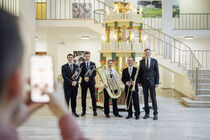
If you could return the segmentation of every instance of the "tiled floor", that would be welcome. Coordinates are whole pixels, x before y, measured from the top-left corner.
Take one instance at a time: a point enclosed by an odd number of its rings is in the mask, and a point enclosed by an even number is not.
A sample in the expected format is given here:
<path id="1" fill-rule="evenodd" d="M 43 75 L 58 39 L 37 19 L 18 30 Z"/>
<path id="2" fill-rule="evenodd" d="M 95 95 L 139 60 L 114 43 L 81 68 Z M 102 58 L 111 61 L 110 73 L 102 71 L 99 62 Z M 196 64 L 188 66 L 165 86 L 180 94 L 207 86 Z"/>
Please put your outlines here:
<path id="1" fill-rule="evenodd" d="M 127 114 L 126 112 L 121 112 L 124 118 L 115 118 L 112 114 L 110 119 L 105 118 L 102 110 L 98 109 L 98 116 L 93 118 L 91 109 L 88 110 L 86 117 L 80 117 L 76 119 L 80 127 L 87 137 L 94 140 L 128 140 L 132 139 L 137 140 L 198 140 L 210 140 L 210 108 L 188 108 L 183 106 L 180 102 L 180 95 L 172 90 L 165 90 L 159 89 L 158 94 L 159 120 L 157 121 L 152 120 L 152 111 L 151 114 L 151 118 L 147 120 L 143 120 L 142 115 L 143 117 L 144 113 L 141 114 L 140 120 L 131 119 L 127 120 L 125 118 Z M 32 116 L 28 122 L 18 129 L 21 139 L 26 140 L 57 140 L 61 139 L 59 130 L 57 125 L 57 121 L 55 117 L 53 117 L 46 106 Z M 78 113 L 81 113 L 80 101 L 78 101 Z"/>

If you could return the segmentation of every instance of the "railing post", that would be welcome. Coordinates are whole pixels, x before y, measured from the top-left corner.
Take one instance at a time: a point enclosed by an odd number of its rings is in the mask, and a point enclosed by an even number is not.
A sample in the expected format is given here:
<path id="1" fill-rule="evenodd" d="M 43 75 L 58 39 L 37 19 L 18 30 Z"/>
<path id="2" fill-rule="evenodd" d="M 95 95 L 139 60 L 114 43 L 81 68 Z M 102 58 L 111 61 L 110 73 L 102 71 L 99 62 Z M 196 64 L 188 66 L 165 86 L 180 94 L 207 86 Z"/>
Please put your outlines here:
<path id="1" fill-rule="evenodd" d="M 198 82 L 198 68 L 196 68 L 196 95 L 198 95 L 198 85 L 199 87 Z"/>

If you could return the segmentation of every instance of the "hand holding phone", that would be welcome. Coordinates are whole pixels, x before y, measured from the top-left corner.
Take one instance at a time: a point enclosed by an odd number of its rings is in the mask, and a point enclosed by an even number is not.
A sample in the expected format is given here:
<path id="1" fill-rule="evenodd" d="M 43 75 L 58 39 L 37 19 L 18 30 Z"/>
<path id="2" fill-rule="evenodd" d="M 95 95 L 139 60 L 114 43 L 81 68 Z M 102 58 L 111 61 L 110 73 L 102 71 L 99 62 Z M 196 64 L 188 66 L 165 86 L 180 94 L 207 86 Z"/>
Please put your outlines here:
<path id="1" fill-rule="evenodd" d="M 34 102 L 49 102 L 49 96 L 45 94 L 44 95 L 42 94 L 43 90 L 49 93 L 52 93 L 54 90 L 54 85 L 53 66 L 53 61 L 52 56 L 46 55 L 38 56 L 40 55 L 32 55 L 30 59 L 30 73 L 31 91 L 31 100 Z"/>

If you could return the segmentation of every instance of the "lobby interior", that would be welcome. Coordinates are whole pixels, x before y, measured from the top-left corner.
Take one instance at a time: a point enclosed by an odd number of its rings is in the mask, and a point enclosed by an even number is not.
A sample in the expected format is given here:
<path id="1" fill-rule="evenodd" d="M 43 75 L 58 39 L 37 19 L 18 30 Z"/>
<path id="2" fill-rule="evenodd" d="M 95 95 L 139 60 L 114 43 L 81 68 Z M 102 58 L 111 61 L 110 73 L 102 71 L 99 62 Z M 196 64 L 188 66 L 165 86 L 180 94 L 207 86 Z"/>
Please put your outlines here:
<path id="1" fill-rule="evenodd" d="M 139 62 L 144 55 L 144 49 L 151 48 L 152 57 L 158 60 L 160 77 L 160 84 L 157 90 L 158 115 L 159 119 L 155 122 L 152 117 L 152 110 L 148 120 L 143 119 L 144 113 L 144 109 L 143 95 L 139 93 L 140 107 L 140 119 L 136 120 L 134 117 L 130 119 L 124 119 L 127 115 L 124 104 L 125 96 L 123 91 L 119 101 L 119 107 L 122 118 L 117 118 L 112 115 L 112 106 L 110 105 L 111 111 L 110 118 L 106 118 L 103 112 L 103 98 L 101 93 L 103 89 L 98 74 L 96 78 L 97 118 L 92 113 L 91 98 L 89 92 L 87 98 L 87 115 L 84 117 L 81 116 L 75 119 L 81 130 L 87 138 L 95 140 L 124 140 L 137 139 L 150 140 L 154 139 L 161 140 L 208 140 L 210 136 L 210 46 L 210 0 L 107 0 L 0 0 L 0 7 L 11 13 L 19 18 L 20 29 L 25 48 L 24 59 L 24 77 L 26 78 L 30 76 L 29 60 L 31 55 L 41 55 L 45 54 L 53 56 L 54 62 L 54 76 L 61 86 L 63 82 L 61 74 L 61 66 L 67 63 L 66 55 L 71 53 L 76 55 L 79 51 L 89 51 L 91 54 L 91 61 L 96 62 L 96 67 L 105 66 L 107 60 L 112 59 L 117 62 L 115 67 L 121 78 L 123 69 L 127 66 L 126 60 L 131 55 L 135 61 L 135 66 L 139 67 Z M 46 105 L 30 117 L 28 121 L 18 128 L 19 137 L 23 140 L 62 140 L 57 120 L 49 110 Z M 131 11 L 126 16 L 114 11 L 120 8 L 113 4 L 116 2 L 129 3 Z M 77 113 L 80 115 L 82 111 L 81 100 L 81 87 L 79 87 L 77 99 Z M 58 95 L 63 102 L 65 102 L 63 88 L 61 87 Z M 122 30 L 123 34 L 116 34 L 115 23 L 118 22 L 119 30 Z M 121 27 L 122 24 L 126 24 L 126 29 Z M 119 40 L 126 35 L 126 40 Z M 29 90 L 28 85 L 25 90 Z"/>

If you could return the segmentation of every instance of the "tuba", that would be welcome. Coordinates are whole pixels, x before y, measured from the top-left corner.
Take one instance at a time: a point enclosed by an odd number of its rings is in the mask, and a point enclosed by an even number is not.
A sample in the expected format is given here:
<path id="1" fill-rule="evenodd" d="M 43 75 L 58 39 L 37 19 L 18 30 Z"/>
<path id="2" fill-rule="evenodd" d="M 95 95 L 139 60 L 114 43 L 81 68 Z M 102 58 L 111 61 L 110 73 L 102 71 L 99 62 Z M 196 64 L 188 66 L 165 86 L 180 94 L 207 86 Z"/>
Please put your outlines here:
<path id="1" fill-rule="evenodd" d="M 120 97 L 121 95 L 121 89 L 118 83 L 117 84 L 117 80 L 114 74 L 112 74 L 112 78 L 110 78 L 107 76 L 106 75 L 104 69 L 101 67 L 97 67 L 99 68 L 96 68 L 97 73 L 98 73 L 100 78 L 101 78 L 103 84 L 106 84 L 108 87 L 106 89 L 108 93 L 111 98 L 116 99 Z"/>
<path id="2" fill-rule="evenodd" d="M 74 82 L 77 78 L 78 80 L 78 76 L 79 77 L 82 70 L 82 66 L 81 68 L 79 67 L 78 67 L 72 76 L 71 78 Z"/>

